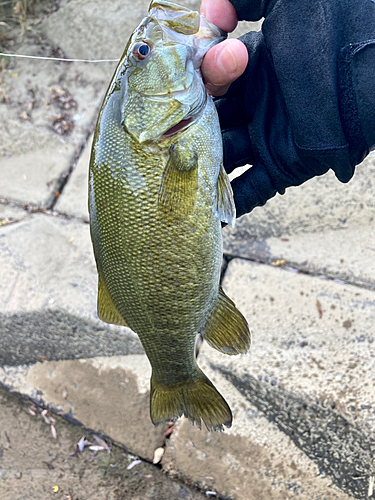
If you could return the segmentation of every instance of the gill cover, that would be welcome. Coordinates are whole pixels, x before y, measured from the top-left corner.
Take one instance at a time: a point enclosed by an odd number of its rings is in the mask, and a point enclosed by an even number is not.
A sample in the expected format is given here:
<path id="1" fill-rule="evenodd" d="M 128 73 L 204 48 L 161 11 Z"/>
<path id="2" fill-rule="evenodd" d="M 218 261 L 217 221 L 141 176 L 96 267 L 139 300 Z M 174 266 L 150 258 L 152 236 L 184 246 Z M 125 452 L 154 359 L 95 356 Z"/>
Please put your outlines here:
<path id="1" fill-rule="evenodd" d="M 156 140 L 183 120 L 188 120 L 196 117 L 206 102 L 207 96 L 199 69 L 204 55 L 211 47 L 225 38 L 224 33 L 196 12 L 163 0 L 151 2 L 148 15 L 135 30 L 127 46 L 123 72 L 122 85 L 124 91 L 121 112 L 121 119 L 124 129 L 138 142 Z"/>

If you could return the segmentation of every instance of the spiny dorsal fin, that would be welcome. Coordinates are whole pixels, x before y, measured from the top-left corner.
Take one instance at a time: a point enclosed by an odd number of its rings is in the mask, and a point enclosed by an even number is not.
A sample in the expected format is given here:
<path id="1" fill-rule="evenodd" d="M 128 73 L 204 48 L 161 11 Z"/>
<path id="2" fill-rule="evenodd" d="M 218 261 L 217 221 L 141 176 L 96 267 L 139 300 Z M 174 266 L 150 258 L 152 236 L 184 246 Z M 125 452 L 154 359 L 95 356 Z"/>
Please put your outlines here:
<path id="1" fill-rule="evenodd" d="M 98 292 L 98 315 L 101 320 L 107 323 L 124 326 L 126 327 L 128 326 L 123 319 L 115 306 L 103 280 L 99 273 Z"/>
<path id="2" fill-rule="evenodd" d="M 221 166 L 218 179 L 217 188 L 217 192 L 216 215 L 221 221 L 229 224 L 233 227 L 235 226 L 236 214 L 236 210 L 234 201 L 232 188 L 227 174 L 223 166 Z"/>
<path id="3" fill-rule="evenodd" d="M 234 355 L 246 353 L 250 347 L 251 341 L 251 334 L 246 319 L 236 307 L 232 300 L 227 297 L 220 286 L 217 302 L 202 333 L 205 340 L 214 348 L 225 354 Z"/>

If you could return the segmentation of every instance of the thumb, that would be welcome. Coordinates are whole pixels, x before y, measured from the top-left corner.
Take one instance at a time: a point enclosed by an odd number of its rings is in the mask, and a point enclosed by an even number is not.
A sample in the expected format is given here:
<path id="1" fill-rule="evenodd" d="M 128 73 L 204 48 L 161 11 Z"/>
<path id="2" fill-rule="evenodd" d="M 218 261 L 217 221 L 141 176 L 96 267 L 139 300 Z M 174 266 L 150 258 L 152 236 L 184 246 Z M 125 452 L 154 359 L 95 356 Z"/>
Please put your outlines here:
<path id="1" fill-rule="evenodd" d="M 227 91 L 231 83 L 237 79 L 245 71 L 248 61 L 248 52 L 245 45 L 239 39 L 228 39 L 223 42 L 212 47 L 205 56 L 202 63 L 201 69 L 206 88 L 209 94 L 216 96 L 224 95 Z"/>

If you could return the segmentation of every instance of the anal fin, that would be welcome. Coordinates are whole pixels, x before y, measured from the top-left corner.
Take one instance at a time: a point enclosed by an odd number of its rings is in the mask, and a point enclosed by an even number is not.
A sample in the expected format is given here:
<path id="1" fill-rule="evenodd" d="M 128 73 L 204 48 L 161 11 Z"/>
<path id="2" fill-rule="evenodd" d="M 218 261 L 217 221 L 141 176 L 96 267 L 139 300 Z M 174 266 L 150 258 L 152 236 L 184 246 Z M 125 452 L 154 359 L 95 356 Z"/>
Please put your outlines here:
<path id="1" fill-rule="evenodd" d="M 232 300 L 227 297 L 220 286 L 216 305 L 209 318 L 202 333 L 205 340 L 214 348 L 225 354 L 234 355 L 246 353 L 250 347 L 251 341 L 251 336 L 248 324 L 245 318 L 236 307 Z"/>
<path id="2" fill-rule="evenodd" d="M 221 221 L 229 224 L 233 227 L 235 226 L 236 214 L 236 210 L 234 201 L 232 188 L 227 174 L 222 164 L 219 174 L 217 185 L 217 193 L 216 214 Z"/>
<path id="3" fill-rule="evenodd" d="M 98 311 L 98 315 L 101 320 L 107 323 L 123 326 L 127 327 L 128 326 L 125 322 L 115 306 L 103 280 L 99 273 L 98 294 L 98 306 L 97 304 Z"/>

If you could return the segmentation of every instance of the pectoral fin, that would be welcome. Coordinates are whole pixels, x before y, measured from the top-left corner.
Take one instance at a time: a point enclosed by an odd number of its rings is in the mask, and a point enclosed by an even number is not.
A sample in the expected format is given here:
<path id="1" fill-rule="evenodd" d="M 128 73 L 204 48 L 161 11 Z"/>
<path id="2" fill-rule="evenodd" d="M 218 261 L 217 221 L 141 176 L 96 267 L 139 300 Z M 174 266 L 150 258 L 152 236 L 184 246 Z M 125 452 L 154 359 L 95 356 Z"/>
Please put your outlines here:
<path id="1" fill-rule="evenodd" d="M 227 174 L 223 166 L 221 166 L 218 179 L 217 188 L 217 195 L 216 214 L 220 220 L 229 224 L 233 227 L 235 226 L 236 214 L 236 210 L 234 201 L 232 188 Z"/>
<path id="2" fill-rule="evenodd" d="M 123 319 L 115 306 L 103 280 L 99 274 L 98 293 L 98 315 L 101 320 L 107 323 L 123 326 L 127 327 L 128 326 Z"/>
<path id="3" fill-rule="evenodd" d="M 247 352 L 251 343 L 251 336 L 248 324 L 244 317 L 236 307 L 232 300 L 228 298 L 220 287 L 216 305 L 202 333 L 204 338 L 210 345 L 224 354 L 234 355 Z"/>
<path id="4" fill-rule="evenodd" d="M 186 216 L 191 210 L 195 203 L 198 186 L 198 160 L 197 156 L 186 148 L 181 148 L 177 146 L 172 146 L 167 164 L 163 173 L 161 183 L 159 190 L 158 202 L 162 209 L 171 212 L 177 216 Z"/>

